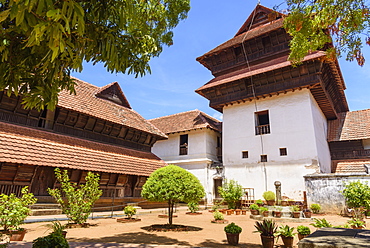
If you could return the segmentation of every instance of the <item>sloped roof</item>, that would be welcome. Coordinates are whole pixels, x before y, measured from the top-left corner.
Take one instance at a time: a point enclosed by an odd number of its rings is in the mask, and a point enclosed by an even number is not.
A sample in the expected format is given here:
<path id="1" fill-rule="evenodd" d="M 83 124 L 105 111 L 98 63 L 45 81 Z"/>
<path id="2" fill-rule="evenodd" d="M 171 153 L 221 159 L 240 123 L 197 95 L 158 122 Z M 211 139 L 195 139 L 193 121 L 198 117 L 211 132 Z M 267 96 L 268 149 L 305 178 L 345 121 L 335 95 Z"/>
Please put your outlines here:
<path id="1" fill-rule="evenodd" d="M 353 140 L 366 139 L 370 139 L 370 109 L 364 109 L 366 110 L 353 111 L 349 112 L 345 112 L 338 114 L 338 119 L 328 121 L 328 142 L 339 141 Z"/>
<path id="2" fill-rule="evenodd" d="M 112 86 L 112 84 L 102 87 L 98 87 L 78 79 L 74 78 L 76 83 L 75 87 L 76 95 L 70 94 L 66 91 L 62 91 L 59 95 L 58 106 L 61 107 L 82 113 L 129 127 L 149 133 L 156 135 L 162 138 L 167 138 L 166 135 L 159 130 L 135 111 L 129 108 L 109 100 L 98 97 L 99 94 Z M 122 93 L 121 99 L 122 98 L 126 99 Z"/>
<path id="3" fill-rule="evenodd" d="M 163 161 L 155 155 L 149 152 L 138 151 L 121 147 L 86 140 L 36 129 L 19 126 L 2 122 L 0 122 L 0 162 L 17 163 L 31 165 L 46 166 L 64 168 L 113 173 L 148 176 L 155 170 L 166 165 Z"/>
<path id="4" fill-rule="evenodd" d="M 151 123 L 157 127 L 163 132 L 167 134 L 184 131 L 188 131 L 203 128 L 209 128 L 219 132 L 221 132 L 221 122 L 218 120 L 210 116 L 199 110 L 193 110 L 191 111 L 184 112 L 162 117 L 157 118 L 149 120 Z"/>
<path id="5" fill-rule="evenodd" d="M 358 161 L 352 160 L 354 161 L 342 161 L 337 163 L 336 166 L 334 173 L 338 174 L 347 173 L 366 173 L 366 169 L 365 165 L 368 165 L 366 166 L 370 167 L 370 160 L 364 160 Z"/>
<path id="6" fill-rule="evenodd" d="M 201 94 L 201 91 L 205 89 L 235 81 L 240 79 L 247 78 L 252 76 L 285 67 L 291 66 L 291 62 L 288 60 L 288 55 L 281 57 L 268 61 L 264 63 L 260 63 L 250 67 L 251 68 L 245 68 L 225 74 L 214 78 L 201 87 L 196 90 L 197 93 Z M 325 52 L 321 51 L 317 51 L 304 57 L 302 62 L 306 61 L 320 58 L 325 56 Z"/>

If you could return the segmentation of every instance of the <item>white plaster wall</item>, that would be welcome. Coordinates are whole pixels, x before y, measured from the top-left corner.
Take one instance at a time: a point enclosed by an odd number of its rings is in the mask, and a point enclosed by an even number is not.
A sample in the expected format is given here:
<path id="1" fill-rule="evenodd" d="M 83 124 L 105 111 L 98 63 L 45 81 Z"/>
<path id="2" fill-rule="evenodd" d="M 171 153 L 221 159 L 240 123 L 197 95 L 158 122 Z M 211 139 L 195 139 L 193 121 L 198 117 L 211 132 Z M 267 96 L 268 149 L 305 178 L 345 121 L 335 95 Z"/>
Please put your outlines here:
<path id="1" fill-rule="evenodd" d="M 274 181 L 282 181 L 282 194 L 292 198 L 300 199 L 303 197 L 304 185 L 304 175 L 314 173 L 318 168 L 318 163 L 319 155 L 317 149 L 315 128 L 312 110 L 311 94 L 309 90 L 305 89 L 297 91 L 257 100 L 257 102 L 249 102 L 228 106 L 223 109 L 223 157 L 225 168 L 225 177 L 229 179 L 235 179 L 244 187 L 255 188 L 255 199 L 262 198 L 262 193 L 266 190 L 275 190 Z M 255 135 L 255 112 L 269 110 L 270 127 L 271 133 L 263 135 Z M 287 148 L 288 156 L 280 156 L 279 148 Z M 264 163 L 259 162 L 262 154 L 268 155 L 268 162 Z M 248 151 L 249 158 L 242 159 L 242 151 Z"/>
<path id="2" fill-rule="evenodd" d="M 363 142 L 364 149 L 370 149 L 370 139 L 364 139 Z"/>
<path id="3" fill-rule="evenodd" d="M 316 146 L 317 151 L 318 155 L 318 161 L 320 168 L 320 173 L 331 173 L 331 158 L 329 146 L 327 140 L 327 121 L 325 116 L 315 100 L 311 94 L 310 96 L 313 122 L 314 126 Z"/>

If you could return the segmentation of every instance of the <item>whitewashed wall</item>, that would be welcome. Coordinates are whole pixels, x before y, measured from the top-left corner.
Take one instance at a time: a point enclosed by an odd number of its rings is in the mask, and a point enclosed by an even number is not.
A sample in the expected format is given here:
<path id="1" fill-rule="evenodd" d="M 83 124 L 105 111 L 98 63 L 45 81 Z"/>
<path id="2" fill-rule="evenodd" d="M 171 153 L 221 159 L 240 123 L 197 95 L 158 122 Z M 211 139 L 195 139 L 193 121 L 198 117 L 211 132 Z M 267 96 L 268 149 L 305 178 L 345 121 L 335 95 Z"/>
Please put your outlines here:
<path id="1" fill-rule="evenodd" d="M 305 89 L 258 100 L 229 106 L 223 108 L 223 156 L 226 178 L 236 180 L 245 187 L 255 188 L 255 198 L 260 198 L 265 190 L 275 190 L 274 182 L 279 180 L 282 184 L 282 194 L 294 199 L 302 199 L 305 187 L 303 176 L 319 171 L 319 164 L 324 168 L 330 167 L 330 163 L 327 159 L 330 154 L 328 146 L 319 143 L 326 139 L 326 124 L 323 115 L 318 107 L 314 102 L 309 90 Z M 269 110 L 270 129 L 272 133 L 263 135 L 255 135 L 255 112 Z M 266 154 L 269 162 L 263 163 L 259 162 L 261 154 Z M 280 156 L 279 148 L 287 148 L 287 156 Z M 242 151 L 248 151 L 249 158 L 242 159 Z"/>

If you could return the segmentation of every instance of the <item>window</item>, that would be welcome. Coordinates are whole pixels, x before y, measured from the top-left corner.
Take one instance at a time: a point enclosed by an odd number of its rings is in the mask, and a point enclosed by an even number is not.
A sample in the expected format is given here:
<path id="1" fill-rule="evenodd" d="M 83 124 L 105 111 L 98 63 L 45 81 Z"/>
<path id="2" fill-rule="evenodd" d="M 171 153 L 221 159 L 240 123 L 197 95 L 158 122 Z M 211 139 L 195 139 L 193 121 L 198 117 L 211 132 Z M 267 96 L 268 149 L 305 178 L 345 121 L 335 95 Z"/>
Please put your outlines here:
<path id="1" fill-rule="evenodd" d="M 242 151 L 242 158 L 248 158 L 248 151 Z"/>
<path id="2" fill-rule="evenodd" d="M 261 155 L 261 162 L 267 162 L 267 155 Z"/>
<path id="3" fill-rule="evenodd" d="M 180 151 L 179 155 L 187 155 L 188 153 L 188 134 L 184 134 L 186 135 L 180 135 Z"/>
<path id="4" fill-rule="evenodd" d="M 269 113 L 267 109 L 266 111 L 256 112 L 255 115 L 256 129 L 255 131 L 256 135 L 269 134 L 270 132 Z"/>
<path id="5" fill-rule="evenodd" d="M 287 156 L 287 148 L 280 148 L 280 156 Z"/>

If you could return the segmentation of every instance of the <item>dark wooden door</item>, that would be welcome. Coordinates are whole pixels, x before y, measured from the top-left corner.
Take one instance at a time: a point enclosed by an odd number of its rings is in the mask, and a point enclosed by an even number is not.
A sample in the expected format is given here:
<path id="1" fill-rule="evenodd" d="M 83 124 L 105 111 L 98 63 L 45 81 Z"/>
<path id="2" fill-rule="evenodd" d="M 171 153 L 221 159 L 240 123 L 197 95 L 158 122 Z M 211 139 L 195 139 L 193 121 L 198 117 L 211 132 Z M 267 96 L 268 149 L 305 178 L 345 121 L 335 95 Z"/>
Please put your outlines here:
<path id="1" fill-rule="evenodd" d="M 53 188 L 55 180 L 54 169 L 53 167 L 39 167 L 36 172 L 36 174 L 32 183 L 31 188 L 31 192 L 36 196 L 49 196 L 48 192 L 47 191 L 48 188 Z"/>

